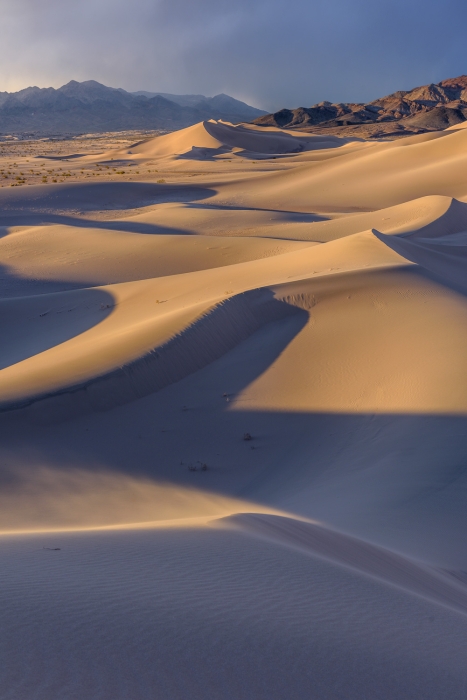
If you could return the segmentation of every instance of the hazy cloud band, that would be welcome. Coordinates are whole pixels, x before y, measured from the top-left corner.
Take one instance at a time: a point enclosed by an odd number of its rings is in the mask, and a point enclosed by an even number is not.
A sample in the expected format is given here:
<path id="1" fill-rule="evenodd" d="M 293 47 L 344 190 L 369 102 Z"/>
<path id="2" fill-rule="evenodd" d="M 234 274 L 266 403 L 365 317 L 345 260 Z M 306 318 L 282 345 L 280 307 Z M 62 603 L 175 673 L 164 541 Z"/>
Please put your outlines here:
<path id="1" fill-rule="evenodd" d="M 98 0 L 0 0 L 0 39 L 3 57 L 0 89 L 13 91 L 31 85 L 57 87 L 71 79 L 83 80 L 92 78 L 111 86 L 134 90 L 142 89 L 181 93 L 194 92 L 210 95 L 225 92 L 267 109 L 303 106 L 325 99 L 335 101 L 368 100 L 397 89 L 403 89 L 467 72 L 463 39 L 467 12 L 467 4 L 458 0 L 447 0 L 442 4 L 433 0 L 395 0 L 391 3 L 366 0 L 239 0 Z"/>

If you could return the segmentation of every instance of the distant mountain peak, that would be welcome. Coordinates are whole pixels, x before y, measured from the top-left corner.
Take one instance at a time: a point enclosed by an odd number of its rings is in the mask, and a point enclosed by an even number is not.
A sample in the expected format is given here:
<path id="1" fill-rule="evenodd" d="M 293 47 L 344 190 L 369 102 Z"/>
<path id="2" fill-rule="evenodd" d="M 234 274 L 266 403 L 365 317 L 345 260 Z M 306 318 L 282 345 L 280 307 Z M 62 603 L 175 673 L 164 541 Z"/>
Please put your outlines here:
<path id="1" fill-rule="evenodd" d="M 94 80 L 79 81 L 72 80 L 57 89 L 49 88 L 29 87 L 15 93 L 0 92 L 0 133 L 10 133 L 33 132 L 43 134 L 98 132 L 140 129 L 155 130 L 159 129 L 173 130 L 185 127 L 211 118 L 234 122 L 249 121 L 266 113 L 224 94 L 209 99 L 202 95 L 188 95 L 180 96 L 161 93 L 130 93 L 120 88 L 108 87 Z"/>
<path id="2" fill-rule="evenodd" d="M 140 91 L 132 94 L 152 98 L 159 96 L 185 107 L 191 107 L 200 110 L 212 109 L 227 113 L 233 116 L 242 116 L 242 119 L 247 121 L 266 114 L 266 112 L 251 106 L 243 102 L 224 93 L 221 93 L 212 97 L 208 97 L 198 94 L 189 94 L 179 95 L 168 93 L 153 93 L 144 91 Z"/>

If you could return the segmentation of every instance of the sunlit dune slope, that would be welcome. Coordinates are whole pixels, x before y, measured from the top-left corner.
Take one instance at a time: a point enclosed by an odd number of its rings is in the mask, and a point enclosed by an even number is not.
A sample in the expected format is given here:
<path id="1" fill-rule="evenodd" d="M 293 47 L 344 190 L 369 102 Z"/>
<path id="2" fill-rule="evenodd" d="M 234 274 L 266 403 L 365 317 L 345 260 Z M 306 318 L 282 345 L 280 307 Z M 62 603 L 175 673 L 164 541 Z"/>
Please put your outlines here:
<path id="1" fill-rule="evenodd" d="M 192 231 L 181 229 L 175 234 L 170 226 L 162 227 L 159 214 L 151 217 L 159 222 L 152 227 L 148 222 L 147 233 L 128 232 L 124 230 L 125 223 L 121 223 L 122 231 L 103 228 L 88 228 L 64 225 L 36 226 L 0 238 L 0 266 L 5 266 L 5 289 L 10 278 L 12 293 L 15 287 L 21 291 L 21 281 L 30 282 L 25 288 L 29 291 L 34 280 L 35 288 L 28 294 L 47 290 L 47 283 L 41 286 L 41 282 L 67 286 L 85 287 L 162 277 L 200 270 L 223 267 L 248 261 L 270 257 L 286 252 L 300 249 L 311 244 L 292 241 L 272 242 L 264 238 L 245 237 L 228 239 L 188 235 Z"/>
<path id="2" fill-rule="evenodd" d="M 267 410 L 294 412 L 359 412 L 467 413 L 467 371 L 464 360 L 467 343 L 467 303 L 462 295 L 449 290 L 427 277 L 418 270 L 402 269 L 397 271 L 381 270 L 327 276 L 308 283 L 291 285 L 287 292 L 292 297 L 302 296 L 310 306 L 310 319 L 302 331 L 294 338 L 276 361 L 235 399 L 235 408 L 248 411 Z"/>
<path id="3" fill-rule="evenodd" d="M 273 173 L 253 178 L 246 188 L 239 183 L 226 184 L 220 188 L 216 201 L 245 206 L 274 207 L 290 211 L 355 212 L 380 209 L 428 195 L 442 195 L 461 198 L 467 195 L 467 182 L 464 175 L 466 159 L 467 133 L 463 130 L 451 132 L 438 139 L 422 140 L 417 137 L 411 137 L 402 141 L 375 144 L 370 148 L 342 154 L 339 158 L 303 165 L 287 172 Z"/>
<path id="4" fill-rule="evenodd" d="M 229 266 L 228 277 L 222 268 L 102 287 L 4 300 L 0 303 L 5 331 L 10 341 L 4 350 L 0 380 L 0 395 L 3 406 L 79 386 L 142 359 L 143 365 L 124 381 L 134 383 L 134 396 L 147 391 L 147 386 L 161 387 L 168 382 L 167 371 L 174 382 L 187 372 L 182 368 L 187 361 L 191 372 L 226 351 L 266 323 L 292 312 L 302 304 L 300 293 L 283 302 L 279 292 L 277 301 L 268 287 L 282 283 L 284 279 L 309 278 L 330 273 L 334 276 L 345 271 L 407 264 L 406 260 L 377 240 L 371 232 L 338 240 L 323 246 L 314 246 L 259 260 Z M 170 371 L 158 356 L 163 346 L 168 356 Z M 148 381 L 147 373 L 154 374 L 154 384 Z M 304 299 L 314 295 L 305 288 Z"/>
<path id="5" fill-rule="evenodd" d="M 0 534 L 90 530 L 98 528 L 126 529 L 133 527 L 201 527 L 216 519 L 239 513 L 255 511 L 280 514 L 277 510 L 251 503 L 246 500 L 208 492 L 194 487 L 155 482 L 147 478 L 111 473 L 95 464 L 92 471 L 81 469 L 71 469 L 64 471 L 36 465 L 34 469 L 19 466 L 10 473 L 10 483 L 4 487 L 0 496 Z"/>
<path id="6" fill-rule="evenodd" d="M 125 150 L 125 155 L 133 155 L 151 157 L 174 156 L 200 156 L 212 154 L 216 152 L 242 151 L 263 154 L 275 154 L 298 153 L 302 151 L 338 147 L 355 140 L 350 139 L 341 139 L 330 136 L 317 136 L 299 132 L 287 132 L 273 127 L 263 128 L 248 124 L 233 125 L 229 123 L 209 120 L 180 131 L 157 137 Z"/>
<path id="7" fill-rule="evenodd" d="M 209 200 L 201 207 L 184 204 L 167 203 L 159 205 L 156 210 L 137 215 L 131 219 L 134 225 L 142 224 L 151 227 L 166 227 L 170 231 L 176 224 L 192 234 L 233 238 L 240 237 L 280 239 L 280 247 L 285 240 L 320 242 L 326 242 L 373 228 L 385 233 L 398 234 L 421 232 L 425 235 L 441 235 L 460 232 L 467 228 L 467 204 L 449 196 L 431 195 L 412 200 L 383 209 L 376 209 L 365 213 L 345 212 L 327 212 L 323 214 L 287 212 L 275 209 L 258 209 L 239 206 L 218 206 Z"/>
<path id="8" fill-rule="evenodd" d="M 385 233 L 401 234 L 423 231 L 424 235 L 434 235 L 464 231 L 467 227 L 467 204 L 451 197 L 438 195 L 422 197 L 383 209 L 376 209 L 365 213 L 345 212 L 328 212 L 324 214 L 288 212 L 275 209 L 260 209 L 238 206 L 219 206 L 207 199 L 202 207 L 187 203 L 161 203 L 155 209 L 133 216 L 126 226 L 142 226 L 155 233 L 172 233 L 177 225 L 183 232 L 233 239 L 239 237 L 276 239 L 276 243 L 264 248 L 265 254 L 269 251 L 286 252 L 284 241 L 326 242 L 373 228 Z M 25 240 L 21 245 L 26 246 Z"/>

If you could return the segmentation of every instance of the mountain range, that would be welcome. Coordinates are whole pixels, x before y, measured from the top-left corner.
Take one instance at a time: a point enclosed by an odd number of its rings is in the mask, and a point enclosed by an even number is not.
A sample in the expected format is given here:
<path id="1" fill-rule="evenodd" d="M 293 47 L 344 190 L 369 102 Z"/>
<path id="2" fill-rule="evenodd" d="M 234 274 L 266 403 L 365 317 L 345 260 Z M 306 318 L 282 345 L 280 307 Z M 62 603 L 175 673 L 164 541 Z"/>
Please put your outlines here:
<path id="1" fill-rule="evenodd" d="M 210 98 L 202 95 L 174 95 L 163 93 L 135 92 L 131 93 L 121 89 L 111 88 L 92 80 L 82 82 L 72 81 L 57 89 L 49 88 L 29 87 L 14 93 L 0 92 L 0 134 L 22 133 L 29 132 L 41 134 L 69 134 L 144 129 L 155 129 L 172 130 L 186 127 L 207 119 L 221 119 L 235 123 L 249 121 L 267 113 L 224 94 Z"/>
<path id="2" fill-rule="evenodd" d="M 350 135 L 368 138 L 390 137 L 410 135 L 444 129 L 467 120 L 467 75 L 456 78 L 444 80 L 439 83 L 426 85 L 407 91 L 399 91 L 369 103 L 333 103 L 326 101 L 316 104 L 309 108 L 285 109 L 255 119 L 253 123 L 264 126 L 273 126 L 346 136 Z"/>

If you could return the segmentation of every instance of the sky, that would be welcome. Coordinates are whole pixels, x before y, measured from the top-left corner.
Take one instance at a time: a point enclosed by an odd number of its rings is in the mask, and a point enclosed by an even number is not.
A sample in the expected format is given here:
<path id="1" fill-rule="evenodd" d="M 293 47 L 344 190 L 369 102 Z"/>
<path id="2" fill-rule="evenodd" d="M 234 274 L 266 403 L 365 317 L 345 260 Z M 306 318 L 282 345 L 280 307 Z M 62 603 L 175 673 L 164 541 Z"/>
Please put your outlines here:
<path id="1" fill-rule="evenodd" d="M 224 92 L 268 111 L 310 105 L 323 100 L 365 102 L 393 92 L 467 73 L 467 51 L 465 39 L 467 4 L 464 0 L 286 0 L 0 0 L 0 45 L 2 49 L 0 91 L 15 91 L 32 85 L 58 87 L 72 79 L 79 81 L 93 79 L 112 87 L 121 87 L 129 91 L 146 90 L 179 94 L 197 93 L 209 96 Z"/>

